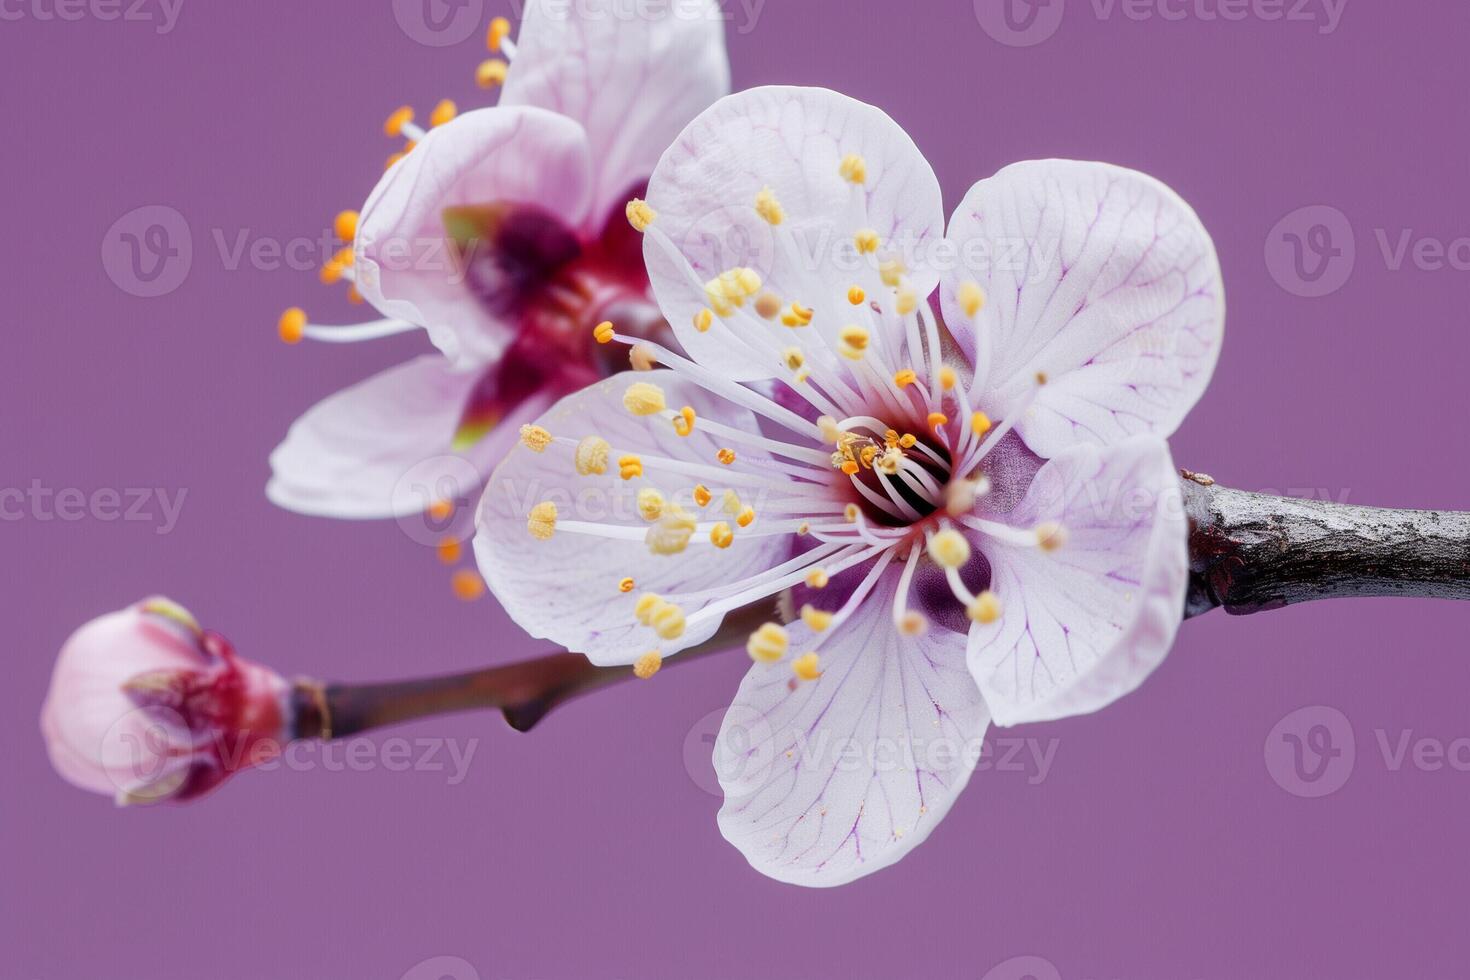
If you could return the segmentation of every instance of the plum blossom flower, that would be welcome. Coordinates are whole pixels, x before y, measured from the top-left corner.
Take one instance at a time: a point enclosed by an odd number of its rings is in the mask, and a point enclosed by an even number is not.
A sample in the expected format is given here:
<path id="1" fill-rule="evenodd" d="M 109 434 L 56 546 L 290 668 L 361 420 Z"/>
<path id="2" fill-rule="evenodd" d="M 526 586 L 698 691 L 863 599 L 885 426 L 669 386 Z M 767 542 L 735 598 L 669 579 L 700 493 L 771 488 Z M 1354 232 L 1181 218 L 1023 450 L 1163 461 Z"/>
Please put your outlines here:
<path id="1" fill-rule="evenodd" d="M 42 711 L 41 728 L 53 766 L 63 778 L 81 788 L 113 796 L 120 805 L 191 800 L 210 791 L 235 772 L 273 759 L 287 740 L 292 698 L 291 686 L 275 672 L 239 657 L 221 635 L 203 630 L 188 611 L 167 599 L 153 598 L 85 624 L 62 647 Z"/>
<path id="2" fill-rule="evenodd" d="M 839 885 L 893 863 L 929 834 L 970 778 L 986 728 L 1092 712 L 1136 688 L 1166 655 L 1181 621 L 1187 577 L 1186 526 L 1178 480 L 1165 440 L 1206 388 L 1223 338 L 1223 288 L 1214 246 L 1192 209 L 1158 180 L 1114 166 L 1058 160 L 1017 163 L 974 185 L 945 227 L 937 178 L 908 136 L 882 111 L 823 89 L 760 88 L 723 99 L 689 125 L 663 156 L 650 179 L 645 250 L 655 293 L 685 353 L 652 344 L 660 370 L 616 376 L 565 398 L 531 427 L 493 475 L 481 505 L 475 551 L 487 583 L 522 627 L 603 664 L 631 664 L 650 677 L 666 657 L 712 638 L 727 614 L 769 606 L 775 614 L 748 639 L 752 665 L 725 720 L 714 759 L 726 794 L 718 825 L 759 871 L 787 882 Z M 649 344 L 614 328 L 602 340 Z"/>
<path id="3" fill-rule="evenodd" d="M 456 116 L 453 103 L 441 103 L 425 131 L 405 107 L 389 118 L 388 131 L 410 138 L 412 149 L 392 164 L 360 212 L 340 215 L 337 233 L 352 244 L 323 270 L 327 280 L 346 279 L 385 319 L 350 327 L 312 325 L 300 309 L 289 310 L 279 323 L 283 340 L 356 341 L 423 328 L 439 352 L 416 358 L 327 398 L 300 418 L 273 456 L 268 496 L 280 506 L 306 514 L 356 519 L 404 517 L 447 502 L 425 499 L 425 488 L 447 487 L 469 497 L 513 440 L 518 426 L 542 413 L 560 397 L 621 368 L 590 340 L 592 325 L 614 317 L 630 332 L 654 335 L 667 329 L 649 294 L 639 238 L 622 216 L 630 196 L 641 191 L 661 151 L 690 119 L 730 90 L 719 6 L 710 0 L 649 12 L 639 0 L 610 0 L 593 11 L 548 0 L 528 3 L 517 43 L 499 17 L 491 26 L 488 45 L 511 61 L 491 59 L 478 72 L 482 85 L 504 84 L 499 104 Z"/>

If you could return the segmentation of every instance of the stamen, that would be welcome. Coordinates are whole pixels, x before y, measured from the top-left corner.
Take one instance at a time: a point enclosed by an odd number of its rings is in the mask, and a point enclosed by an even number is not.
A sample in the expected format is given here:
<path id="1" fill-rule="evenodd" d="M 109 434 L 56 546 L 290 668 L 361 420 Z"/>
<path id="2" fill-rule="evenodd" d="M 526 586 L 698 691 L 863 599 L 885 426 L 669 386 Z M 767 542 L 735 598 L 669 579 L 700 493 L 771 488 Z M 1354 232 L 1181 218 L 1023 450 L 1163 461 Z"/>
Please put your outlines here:
<path id="1" fill-rule="evenodd" d="M 724 522 L 719 522 L 714 525 L 710 532 L 710 540 L 717 548 L 724 549 L 730 547 L 734 539 L 734 534 L 729 524 Z"/>
<path id="2" fill-rule="evenodd" d="M 832 623 L 833 613 L 819 610 L 808 603 L 802 607 L 800 614 L 803 623 L 815 632 L 824 632 Z"/>
<path id="3" fill-rule="evenodd" d="M 618 460 L 621 480 L 627 481 L 643 477 L 643 468 L 641 458 L 636 455 L 630 454 L 621 456 Z"/>
<path id="4" fill-rule="evenodd" d="M 445 537 L 440 540 L 436 547 L 436 555 L 443 564 L 452 565 L 458 562 L 462 555 L 462 543 L 454 537 Z"/>
<path id="5" fill-rule="evenodd" d="M 456 118 L 458 114 L 458 108 L 454 101 L 447 99 L 443 99 L 434 108 L 430 116 L 430 127 L 438 127 L 446 124 Z"/>
<path id="6" fill-rule="evenodd" d="M 648 487 L 639 490 L 636 499 L 637 506 L 641 517 L 650 524 L 660 519 L 664 513 L 666 503 L 662 494 L 656 489 Z"/>
<path id="7" fill-rule="evenodd" d="M 667 408 L 663 390 L 656 385 L 645 382 L 636 382 L 627 389 L 623 398 L 623 405 L 632 414 L 638 416 L 649 416 L 663 412 Z"/>
<path id="8" fill-rule="evenodd" d="M 798 679 L 804 681 L 812 681 L 818 679 L 822 674 L 819 655 L 815 652 L 809 652 L 793 660 L 792 669 Z"/>
<path id="9" fill-rule="evenodd" d="M 985 294 L 982 288 L 976 283 L 972 281 L 966 281 L 959 286 L 956 293 L 956 298 L 966 316 L 973 318 L 982 310 L 985 302 Z"/>
<path id="10" fill-rule="evenodd" d="M 615 327 L 611 321 L 603 321 L 596 326 L 593 331 L 596 342 L 600 344 L 608 344 L 615 338 Z"/>
<path id="11" fill-rule="evenodd" d="M 698 332 L 702 333 L 707 332 L 712 327 L 714 316 L 713 311 L 705 307 L 696 313 L 693 320 L 693 324 Z"/>
<path id="12" fill-rule="evenodd" d="M 476 572 L 466 569 L 460 569 L 451 578 L 451 587 L 456 597 L 463 601 L 473 601 L 484 596 L 487 590 L 484 582 Z"/>
<path id="13" fill-rule="evenodd" d="M 1066 530 L 1060 523 L 1053 521 L 1048 521 L 1036 526 L 1035 534 L 1038 545 L 1045 552 L 1054 552 L 1064 546 L 1068 536 Z"/>
<path id="14" fill-rule="evenodd" d="M 329 326 L 309 323 L 303 310 L 293 307 L 285 312 L 278 322 L 278 335 L 283 342 L 293 345 L 299 343 L 304 339 L 329 343 L 353 343 L 380 339 L 420 329 L 417 325 L 402 320 L 388 318 L 348 326 Z"/>
<path id="15" fill-rule="evenodd" d="M 334 221 L 334 230 L 338 238 L 349 243 L 355 240 L 358 224 L 360 217 L 359 212 L 350 210 L 344 210 L 337 215 Z"/>
<path id="16" fill-rule="evenodd" d="M 488 59 L 481 62 L 477 67 L 475 76 L 478 87 L 488 89 L 503 85 L 508 77 L 509 66 L 507 62 L 501 59 Z"/>
<path id="17" fill-rule="evenodd" d="M 866 163 L 863 157 L 857 154 L 850 154 L 843 157 L 839 166 L 839 173 L 844 179 L 853 184 L 865 184 L 867 179 L 867 170 Z"/>
<path id="18" fill-rule="evenodd" d="M 1003 604 L 995 593 L 988 590 L 983 592 L 971 603 L 967 606 L 966 613 L 971 620 L 984 625 L 988 625 L 997 621 L 1003 613 Z"/>
<path id="19" fill-rule="evenodd" d="M 404 135 L 406 128 L 411 125 L 414 118 L 414 110 L 409 106 L 402 106 L 394 111 L 385 121 L 383 128 L 385 135 L 391 138 L 397 138 Z"/>
<path id="20" fill-rule="evenodd" d="M 631 593 L 636 586 L 635 580 L 631 577 L 625 577 L 619 581 L 619 591 L 624 594 Z"/>
<path id="21" fill-rule="evenodd" d="M 635 677 L 645 680 L 650 678 L 658 672 L 662 665 L 662 656 L 658 650 L 653 650 L 639 657 L 634 666 Z"/>
<path id="22" fill-rule="evenodd" d="M 488 50 L 493 53 L 500 51 L 511 30 L 511 23 L 506 17 L 494 17 L 488 28 L 486 41 Z"/>
<path id="23" fill-rule="evenodd" d="M 627 219 L 634 229 L 641 233 L 647 232 L 657 217 L 657 212 L 644 200 L 635 198 L 628 203 L 625 210 Z"/>
<path id="24" fill-rule="evenodd" d="M 747 651 L 752 660 L 762 663 L 774 663 L 783 658 L 789 647 L 789 636 L 786 630 L 776 623 L 765 623 L 751 634 L 746 645 Z"/>
<path id="25" fill-rule="evenodd" d="M 577 473 L 582 476 L 602 475 L 606 473 L 611 447 L 607 441 L 597 436 L 587 436 L 577 443 L 574 453 L 574 465 Z"/>
<path id="26" fill-rule="evenodd" d="M 854 235 L 854 243 L 857 250 L 860 254 L 868 255 L 876 253 L 882 243 L 879 235 L 874 229 L 861 229 Z M 856 303 L 852 305 L 860 305 Z"/>
<path id="27" fill-rule="evenodd" d="M 557 522 L 558 512 L 555 504 L 549 501 L 545 501 L 532 508 L 528 521 L 528 529 L 532 536 L 538 540 L 546 541 L 551 539 L 555 532 Z"/>
<path id="28" fill-rule="evenodd" d="M 773 226 L 780 226 L 784 220 L 784 211 L 775 194 L 769 187 L 765 187 L 756 195 L 755 208 L 758 214 L 766 221 Z"/>
<path id="29" fill-rule="evenodd" d="M 673 420 L 673 425 L 677 434 L 682 437 L 688 437 L 693 433 L 697 416 L 695 410 L 690 406 L 684 406 Z"/>
<path id="30" fill-rule="evenodd" d="M 956 569 L 962 567 L 970 560 L 972 552 L 969 542 L 958 532 L 951 529 L 944 529 L 929 536 L 927 544 L 929 556 L 944 569 Z"/>
<path id="31" fill-rule="evenodd" d="M 849 303 L 854 306 L 860 306 L 866 301 L 866 294 L 861 287 L 855 285 L 849 288 L 847 296 Z"/>

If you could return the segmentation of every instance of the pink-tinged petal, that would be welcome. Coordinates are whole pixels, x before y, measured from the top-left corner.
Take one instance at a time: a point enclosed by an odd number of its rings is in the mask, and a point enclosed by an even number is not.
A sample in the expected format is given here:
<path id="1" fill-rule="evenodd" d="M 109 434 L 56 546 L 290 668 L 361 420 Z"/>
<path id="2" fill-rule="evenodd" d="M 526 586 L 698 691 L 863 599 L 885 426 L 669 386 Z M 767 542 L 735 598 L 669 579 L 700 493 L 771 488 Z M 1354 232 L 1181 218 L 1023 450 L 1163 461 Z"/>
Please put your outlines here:
<path id="1" fill-rule="evenodd" d="M 908 135 L 880 109 L 821 88 L 763 87 L 726 97 L 697 118 L 664 154 L 649 183 L 648 202 L 658 214 L 643 246 L 655 295 L 689 355 L 743 381 L 777 375 L 781 348 L 799 342 L 811 357 L 823 346 L 806 334 L 820 332 L 835 349 L 837 334 L 848 324 L 866 325 L 869 312 L 854 310 L 847 295 L 854 284 L 891 309 L 892 292 L 883 290 L 878 260 L 891 254 L 905 261 L 916 296 L 927 296 L 939 278 L 922 262 L 943 239 L 942 196 L 934 173 Z M 815 311 L 811 326 L 796 330 L 749 315 L 730 326 L 718 319 L 706 333 L 694 328 L 695 314 L 711 305 L 702 285 L 735 266 L 759 272 L 765 289 L 788 303 L 797 302 Z M 775 228 L 756 211 L 757 195 L 769 188 L 785 215 Z M 842 176 L 842 161 L 853 154 L 866 162 L 866 183 L 857 188 Z M 853 238 L 861 230 L 875 231 L 883 243 L 878 254 L 858 255 Z M 768 348 L 758 354 L 742 336 L 765 328 Z M 896 343 L 898 319 L 882 316 L 876 326 Z"/>
<path id="2" fill-rule="evenodd" d="M 545 408 L 550 399 L 533 397 L 499 420 L 496 426 L 470 445 L 454 446 L 465 420 L 465 409 L 482 378 L 481 372 L 457 372 L 438 354 L 429 354 L 390 369 L 327 398 L 300 418 L 270 458 L 273 474 L 266 495 L 279 506 L 303 514 L 353 519 L 402 517 L 421 512 L 438 501 L 474 495 L 480 483 L 514 439 L 520 424 Z"/>
<path id="3" fill-rule="evenodd" d="M 623 209 L 631 188 L 647 179 L 662 152 L 691 119 L 730 90 L 730 71 L 724 43 L 724 15 L 716 0 L 695 0 L 674 5 L 651 5 L 644 0 L 607 0 L 597 10 L 584 14 L 561 0 L 532 0 L 527 4 L 517 43 L 518 51 L 503 88 L 501 106 L 532 105 L 568 116 L 585 127 L 593 154 L 595 188 L 586 230 L 596 232 L 610 213 Z"/>
<path id="4" fill-rule="evenodd" d="M 1076 446 L 1046 464 L 1018 508 L 1004 517 L 1007 524 L 1030 529 L 1052 521 L 1062 524 L 1063 543 L 1054 551 L 981 539 L 992 568 L 992 588 L 1004 606 L 997 623 L 970 628 L 968 662 L 997 724 L 1011 725 L 1093 712 L 1137 688 L 1165 657 L 1181 624 L 1188 577 L 1187 524 L 1178 478 L 1166 444 L 1156 437 L 1138 436 L 1109 447 Z"/>
<path id="5" fill-rule="evenodd" d="M 795 684 L 789 663 L 752 665 L 719 732 L 714 762 L 727 798 L 718 817 L 722 832 L 760 872 L 784 882 L 817 887 L 843 884 L 893 864 L 928 836 L 965 786 L 978 759 L 990 716 L 966 666 L 963 636 L 939 630 L 917 638 L 900 635 L 890 620 L 899 567 L 890 566 L 872 593 L 820 651 L 823 673 L 817 680 Z M 793 653 L 799 654 L 813 637 L 799 622 L 791 627 Z"/>
<path id="6" fill-rule="evenodd" d="M 575 230 L 586 220 L 592 191 L 591 162 L 585 133 L 576 122 L 537 107 L 494 108 L 472 111 L 430 131 L 424 140 L 386 173 L 362 209 L 355 244 L 355 268 L 359 291 L 384 314 L 424 326 L 437 347 L 461 366 L 481 365 L 495 358 L 514 334 L 514 321 L 496 314 L 468 288 L 464 271 L 445 234 L 445 209 L 492 204 L 533 204 Z"/>
<path id="7" fill-rule="evenodd" d="M 733 520 L 719 511 L 719 499 L 727 486 L 716 478 L 702 477 L 716 495 L 714 505 L 702 509 L 693 502 L 692 489 L 701 478 L 674 472 L 659 459 L 716 467 L 716 454 L 725 445 L 696 423 L 693 434 L 681 438 L 666 418 L 632 416 L 623 406 L 624 395 L 631 384 L 654 382 L 662 388 L 670 408 L 693 407 L 698 417 L 753 432 L 758 423 L 752 415 L 669 372 L 621 373 L 567 397 L 536 422 L 555 437 L 579 441 L 595 434 L 610 445 L 605 472 L 580 476 L 574 464 L 574 446 L 555 443 L 539 453 L 523 444 L 512 449 L 490 478 L 480 508 L 475 548 L 482 575 L 510 615 L 531 635 L 547 639 L 603 665 L 629 664 L 656 647 L 666 656 L 703 642 L 716 632 L 724 615 L 707 612 L 715 607 L 715 596 L 684 598 L 689 593 L 720 589 L 781 564 L 790 557 L 790 534 L 759 536 L 760 520 L 725 549 L 715 549 L 706 531 L 695 532 L 683 554 L 655 555 L 644 540 L 650 526 L 637 509 L 638 491 L 651 487 L 705 523 Z M 681 607 L 690 623 L 682 636 L 665 641 L 637 620 L 634 607 L 645 592 L 662 596 Z M 558 528 L 548 541 L 535 538 L 527 526 L 534 508 L 546 501 L 555 505 Z M 618 526 L 626 536 L 620 540 L 565 530 L 572 521 Z M 625 454 L 640 455 L 644 476 L 623 481 L 618 461 Z M 743 447 L 739 472 L 766 459 L 760 452 Z M 742 496 L 759 511 L 760 493 L 741 487 Z M 619 590 L 625 577 L 636 583 L 630 592 Z"/>
<path id="8" fill-rule="evenodd" d="M 1193 210 L 1168 187 L 1144 174 L 1105 164 L 1052 160 L 1016 164 L 973 186 L 949 225 L 950 246 L 959 261 L 941 288 L 947 326 L 977 363 L 981 407 L 998 419 L 1017 409 L 1041 371 L 1050 380 L 1018 428 L 1029 446 L 1047 458 L 1078 442 L 1108 444 L 1138 433 L 1171 434 L 1207 387 L 1220 351 L 1225 315 L 1223 283 L 1214 244 Z M 972 321 L 955 297 L 965 281 L 978 283 L 986 293 L 983 310 Z"/>

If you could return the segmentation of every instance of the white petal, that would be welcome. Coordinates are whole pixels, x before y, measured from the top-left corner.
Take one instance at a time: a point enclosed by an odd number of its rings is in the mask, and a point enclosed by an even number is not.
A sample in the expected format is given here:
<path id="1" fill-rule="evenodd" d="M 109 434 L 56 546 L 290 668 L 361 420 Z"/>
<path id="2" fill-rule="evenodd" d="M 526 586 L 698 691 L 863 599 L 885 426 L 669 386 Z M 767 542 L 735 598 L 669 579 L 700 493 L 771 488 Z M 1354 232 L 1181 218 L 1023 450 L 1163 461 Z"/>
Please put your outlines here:
<path id="1" fill-rule="evenodd" d="M 949 225 L 950 246 L 960 260 L 941 288 L 946 322 L 967 352 L 978 357 L 978 374 L 985 378 L 979 405 L 997 419 L 1015 409 L 1042 371 L 1050 381 L 1018 428 L 1028 445 L 1046 458 L 1077 442 L 1111 443 L 1136 433 L 1171 434 L 1207 387 L 1220 351 L 1225 315 L 1223 284 L 1214 245 L 1193 210 L 1169 188 L 1144 174 L 1105 164 L 1050 160 L 1016 164 L 973 186 Z M 986 305 L 973 324 L 955 300 L 956 289 L 969 279 L 986 291 Z"/>
<path id="2" fill-rule="evenodd" d="M 1188 577 L 1187 523 L 1177 474 L 1164 441 L 1141 435 L 1110 447 L 1076 446 L 1045 465 L 1020 505 L 1005 520 L 1022 529 L 1057 520 L 1064 528 L 1065 543 L 1056 551 L 984 541 L 983 547 L 992 567 L 992 588 L 1004 605 L 999 622 L 971 627 L 968 661 L 997 725 L 1011 725 L 1093 712 L 1135 689 L 1163 661 L 1181 624 Z"/>
<path id="3" fill-rule="evenodd" d="M 753 664 L 722 727 L 715 749 L 715 765 L 727 797 L 718 819 L 722 832 L 760 872 L 782 881 L 809 886 L 839 885 L 889 866 L 925 839 L 946 813 L 972 773 L 990 717 L 965 663 L 963 638 L 957 634 L 937 630 L 919 639 L 899 635 L 889 618 L 899 569 L 891 565 L 871 595 L 821 652 L 823 676 L 792 688 L 789 664 Z M 811 633 L 799 624 L 793 626 L 793 654 L 801 652 Z"/>
<path id="4" fill-rule="evenodd" d="M 773 361 L 747 355 L 731 330 L 719 322 L 705 334 L 693 329 L 693 316 L 708 305 L 701 285 L 736 265 L 760 272 L 767 288 L 787 302 L 799 302 L 818 311 L 812 328 L 831 336 L 857 317 L 846 299 L 850 286 L 861 283 L 874 299 L 883 293 L 874 256 L 857 256 L 852 243 L 858 230 L 875 230 L 888 249 L 908 256 L 913 288 L 920 297 L 930 294 L 938 278 L 918 261 L 942 241 L 943 215 L 940 188 L 931 168 L 903 129 L 877 108 L 824 89 L 769 86 L 738 93 L 720 101 L 694 121 L 662 157 L 650 181 L 648 201 L 659 214 L 654 226 L 671 240 L 688 263 L 674 262 L 653 235 L 646 236 L 644 250 L 655 293 L 676 334 L 691 356 L 747 381 L 774 375 Z M 769 187 L 785 212 L 785 221 L 775 230 L 755 210 L 756 195 Z M 843 157 L 854 154 L 866 160 L 867 182 L 859 193 L 839 173 Z M 802 331 L 774 325 L 770 332 L 780 345 L 808 342 Z"/>
<path id="5" fill-rule="evenodd" d="M 390 369 L 325 399 L 294 423 L 285 441 L 271 455 L 273 476 L 267 488 L 268 497 L 279 506 L 304 514 L 354 519 L 399 517 L 419 512 L 437 500 L 472 494 L 520 426 L 516 418 L 506 418 L 498 429 L 463 455 L 450 449 L 463 408 L 480 374 L 453 370 L 442 356 L 431 353 Z M 545 406 L 544 400 L 525 407 L 532 413 Z"/>
<path id="6" fill-rule="evenodd" d="M 505 202 L 537 205 L 575 230 L 586 218 L 592 190 L 590 156 L 585 134 L 577 123 L 542 109 L 496 107 L 469 112 L 431 130 L 416 148 L 386 172 L 362 209 L 355 245 L 356 283 L 363 296 L 385 315 L 424 326 L 437 347 L 462 366 L 479 366 L 497 358 L 517 326 L 489 312 L 465 285 L 460 266 L 448 244 L 441 216 L 447 207 Z"/>
<path id="7" fill-rule="evenodd" d="M 552 445 L 540 454 L 518 444 L 492 474 L 480 507 L 475 548 L 482 574 L 511 617 L 533 636 L 547 639 L 603 665 L 628 664 L 656 647 L 666 656 L 704 641 L 717 631 L 723 616 L 712 617 L 672 640 L 662 640 L 635 619 L 634 607 L 644 592 L 673 599 L 680 594 L 720 587 L 779 565 L 791 556 L 792 535 L 737 534 L 733 546 L 722 550 L 712 547 L 706 534 L 696 534 L 683 554 L 653 555 L 642 537 L 649 526 L 638 513 L 636 497 L 640 489 L 655 488 L 669 501 L 678 500 L 702 522 L 732 520 L 718 509 L 724 487 L 715 479 L 705 479 L 716 500 L 705 512 L 693 505 L 690 491 L 701 480 L 657 466 L 655 456 L 716 467 L 715 456 L 723 444 L 697 425 L 689 437 L 679 437 L 668 419 L 632 416 L 623 406 L 623 395 L 633 382 L 652 382 L 662 387 L 670 408 L 694 407 L 699 417 L 753 431 L 757 423 L 751 414 L 666 371 L 619 374 L 563 399 L 536 423 L 557 436 L 578 440 L 595 435 L 610 443 L 611 452 L 603 475 L 578 475 L 570 446 Z M 558 529 L 551 540 L 536 540 L 527 529 L 531 509 L 547 500 L 556 505 L 558 521 L 596 522 L 630 529 L 629 539 L 610 539 Z M 642 456 L 645 477 L 622 481 L 617 460 L 623 453 Z M 742 471 L 765 456 L 745 447 L 738 452 Z M 680 604 L 687 617 L 713 604 L 709 598 Z M 637 586 L 626 594 L 618 586 L 626 576 Z M 750 503 L 760 511 L 760 496 L 742 491 Z"/>
<path id="8" fill-rule="evenodd" d="M 605 0 L 591 14 L 579 16 L 580 7 L 561 0 L 530 0 L 519 32 L 517 55 L 503 88 L 501 106 L 534 105 L 576 119 L 588 133 L 595 169 L 595 191 L 588 217 L 591 232 L 599 230 L 611 211 L 625 206 L 630 189 L 646 180 L 662 152 L 691 119 L 730 90 L 730 71 L 724 43 L 724 15 L 716 0 L 687 0 L 671 5 L 648 4 L 646 0 Z"/>

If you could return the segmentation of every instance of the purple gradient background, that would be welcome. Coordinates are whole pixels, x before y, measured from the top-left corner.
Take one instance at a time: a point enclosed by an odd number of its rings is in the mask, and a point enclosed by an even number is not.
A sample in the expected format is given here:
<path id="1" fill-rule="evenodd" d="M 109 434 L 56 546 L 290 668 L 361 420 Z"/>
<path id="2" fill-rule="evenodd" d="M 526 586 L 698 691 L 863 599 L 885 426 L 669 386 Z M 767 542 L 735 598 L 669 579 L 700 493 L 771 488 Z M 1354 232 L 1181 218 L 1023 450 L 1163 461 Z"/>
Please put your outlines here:
<path id="1" fill-rule="evenodd" d="M 156 590 L 177 596 L 250 655 L 291 673 L 364 680 L 498 663 L 539 651 L 492 603 L 456 601 L 434 556 L 394 527 L 308 520 L 273 509 L 263 497 L 267 453 L 313 400 L 425 347 L 417 337 L 352 348 L 282 347 L 272 324 L 288 304 L 346 321 L 354 311 L 306 272 L 224 268 L 211 234 L 309 238 L 368 192 L 390 148 L 378 125 L 392 106 L 452 96 L 470 106 L 480 40 L 431 49 L 401 32 L 388 2 L 186 2 L 172 34 L 138 23 L 0 21 L 0 72 L 9 124 L 0 243 L 8 323 L 0 369 L 0 486 L 187 488 L 180 524 L 166 536 L 147 523 L 0 521 L 6 577 L 0 860 L 0 976 L 7 978 L 398 978 L 433 956 L 462 957 L 484 978 L 974 976 L 1022 953 L 1046 958 L 1064 979 L 1461 977 L 1470 949 L 1463 913 L 1470 898 L 1470 773 L 1385 765 L 1374 730 L 1451 740 L 1470 735 L 1467 606 L 1415 601 L 1343 601 L 1232 621 L 1219 613 L 1185 626 L 1173 655 L 1141 691 L 1098 715 L 1006 733 L 1058 742 L 1048 777 L 981 772 L 930 840 L 894 868 L 837 891 L 804 891 L 760 878 L 717 833 L 716 807 L 682 762 L 686 733 L 734 693 L 745 657 L 709 660 L 575 704 L 526 737 L 489 715 L 433 720 L 401 734 L 481 740 L 465 783 L 449 787 L 443 773 L 252 772 L 193 807 L 122 813 L 52 775 L 35 724 L 55 650 L 74 625 Z M 1470 233 L 1464 94 L 1470 87 L 1470 5 L 1349 1 L 1335 34 L 1301 22 L 1100 19 L 1089 0 L 1072 0 L 1057 35 L 1034 48 L 1006 48 L 983 32 L 968 0 L 904 4 L 851 0 L 776 0 L 729 31 L 735 84 L 820 83 L 885 107 L 929 155 L 952 207 L 971 182 L 1016 159 L 1064 155 L 1132 165 L 1164 179 L 1194 205 L 1219 244 L 1231 310 L 1216 383 L 1173 442 L 1177 460 L 1237 487 L 1298 490 L 1393 506 L 1470 507 L 1465 420 L 1467 274 L 1387 268 L 1372 230 L 1454 239 Z M 118 216 L 147 203 L 177 207 L 194 231 L 194 268 L 177 292 L 143 300 L 116 289 L 99 262 L 99 242 Z M 1341 208 L 1357 231 L 1357 267 L 1342 290 L 1320 300 L 1292 296 L 1267 273 L 1266 236 L 1284 214 L 1315 203 Z M 1357 734 L 1357 767 L 1341 791 L 1318 800 L 1295 797 L 1272 781 L 1262 746 L 1284 715 L 1314 703 L 1341 709 Z"/>

